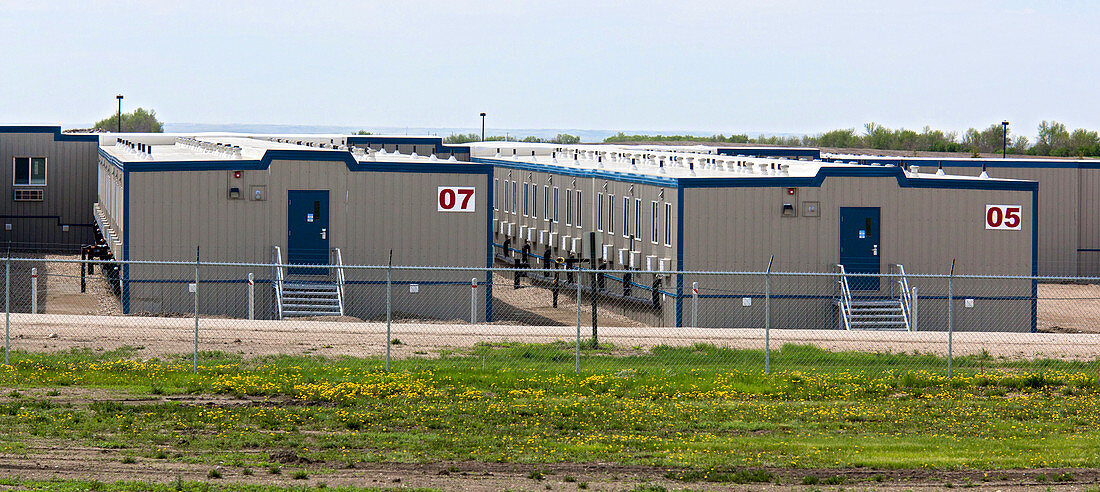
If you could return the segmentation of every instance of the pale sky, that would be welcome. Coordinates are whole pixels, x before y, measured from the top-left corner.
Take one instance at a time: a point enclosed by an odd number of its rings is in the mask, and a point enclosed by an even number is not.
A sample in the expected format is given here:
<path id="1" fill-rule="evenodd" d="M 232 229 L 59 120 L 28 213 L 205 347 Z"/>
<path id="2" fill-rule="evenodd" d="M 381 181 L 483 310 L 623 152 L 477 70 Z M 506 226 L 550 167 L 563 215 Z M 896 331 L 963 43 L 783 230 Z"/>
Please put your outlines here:
<path id="1" fill-rule="evenodd" d="M 1072 127 L 1100 128 L 1100 1 L 767 1 L 629 2 L 569 1 L 206 2 L 0 1 L 0 122 L 76 125 L 113 115 L 116 93 L 125 94 L 124 110 L 139 106 L 155 109 L 163 122 L 442 127 L 477 127 L 479 111 L 487 111 L 492 128 L 554 128 L 812 133 L 876 121 L 890 127 L 964 129 L 1009 119 L 1015 132 L 1033 136 L 1040 119 L 1056 119 Z"/>

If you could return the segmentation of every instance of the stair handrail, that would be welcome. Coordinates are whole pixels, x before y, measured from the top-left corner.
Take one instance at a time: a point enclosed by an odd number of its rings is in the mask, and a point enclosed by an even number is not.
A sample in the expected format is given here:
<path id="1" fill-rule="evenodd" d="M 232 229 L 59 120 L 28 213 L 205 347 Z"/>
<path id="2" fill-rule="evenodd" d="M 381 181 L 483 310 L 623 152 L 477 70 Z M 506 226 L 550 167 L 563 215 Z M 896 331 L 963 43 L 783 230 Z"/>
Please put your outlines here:
<path id="1" fill-rule="evenodd" d="M 912 293 L 908 283 L 906 273 L 902 264 L 893 264 L 898 272 L 897 286 L 898 290 L 898 299 L 901 306 L 903 317 L 905 323 L 906 331 L 911 331 Z"/>
<path id="2" fill-rule="evenodd" d="M 343 299 L 344 295 L 345 277 L 341 251 L 338 247 L 331 248 L 331 256 L 330 261 L 335 268 L 337 292 L 337 297 L 340 316 L 344 316 L 345 311 Z"/>
<path id="3" fill-rule="evenodd" d="M 284 271 L 281 255 L 281 250 L 278 245 L 274 245 L 272 251 L 272 257 L 274 273 L 274 285 L 278 319 L 283 319 L 283 308 L 282 303 L 283 293 Z"/>
<path id="4" fill-rule="evenodd" d="M 838 264 L 835 266 L 839 269 L 837 282 L 840 290 L 840 296 L 838 303 L 840 314 L 844 322 L 845 329 L 851 332 L 851 326 L 850 322 L 852 298 L 850 287 L 848 283 L 846 270 L 843 264 Z"/>

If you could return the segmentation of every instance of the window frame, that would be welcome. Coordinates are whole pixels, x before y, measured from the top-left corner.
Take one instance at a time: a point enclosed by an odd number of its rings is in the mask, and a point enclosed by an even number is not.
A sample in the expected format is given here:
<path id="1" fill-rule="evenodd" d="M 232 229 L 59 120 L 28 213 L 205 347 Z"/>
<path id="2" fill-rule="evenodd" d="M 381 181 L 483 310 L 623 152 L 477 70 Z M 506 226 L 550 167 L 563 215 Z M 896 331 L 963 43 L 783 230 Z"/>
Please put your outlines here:
<path id="1" fill-rule="evenodd" d="M 518 200 L 517 193 L 518 189 L 518 185 L 516 181 L 512 181 L 512 201 L 511 206 L 512 208 L 511 213 L 514 215 L 518 213 L 518 209 L 517 204 Z"/>
<path id="2" fill-rule="evenodd" d="M 659 244 L 659 205 L 657 201 L 652 201 L 651 234 L 651 244 Z"/>
<path id="3" fill-rule="evenodd" d="M 529 183 L 525 182 L 523 184 L 523 195 L 522 214 L 525 218 L 529 216 Z"/>
<path id="4" fill-rule="evenodd" d="M 13 156 L 12 161 L 12 186 L 34 186 L 38 187 L 47 186 L 48 180 L 48 159 L 44 157 L 18 156 Z M 27 183 L 18 183 L 16 180 L 16 161 L 20 159 L 26 159 Z M 33 183 L 32 168 L 35 159 L 41 159 L 43 167 L 43 175 L 41 183 Z"/>
<path id="5" fill-rule="evenodd" d="M 567 189 L 565 199 L 566 202 L 565 207 L 565 226 L 572 226 L 572 213 L 573 189 Z"/>
<path id="6" fill-rule="evenodd" d="M 538 187 L 537 183 L 531 183 L 531 213 L 530 217 L 534 219 L 538 218 L 537 210 L 538 200 L 538 192 L 537 194 Z"/>
<path id="7" fill-rule="evenodd" d="M 504 201 L 503 206 L 503 210 L 505 213 L 509 213 L 510 192 L 509 191 L 510 186 L 509 184 L 509 180 L 505 179 L 504 182 L 504 195 L 503 197 Z"/>
<path id="8" fill-rule="evenodd" d="M 547 222 L 551 222 L 550 191 L 550 185 L 544 185 L 544 220 Z"/>
<path id="9" fill-rule="evenodd" d="M 575 193 L 576 202 L 575 211 L 576 216 L 575 225 L 578 229 L 583 229 L 583 222 L 582 203 L 583 205 L 582 190 L 576 190 Z"/>
<path id="10" fill-rule="evenodd" d="M 557 224 L 559 221 L 559 187 L 554 186 L 553 191 L 553 223 Z"/>
<path id="11" fill-rule="evenodd" d="M 615 205 L 615 194 L 608 194 L 608 219 L 607 232 L 610 236 L 614 234 L 614 227 Z"/>
<path id="12" fill-rule="evenodd" d="M 634 215 L 635 225 L 634 223 L 635 237 L 636 239 L 641 240 L 640 236 L 641 216 L 641 210 L 640 206 L 643 201 L 639 198 L 635 198 L 634 207 L 635 205 Z"/>
<path id="13" fill-rule="evenodd" d="M 500 193 L 496 192 L 494 198 L 494 202 L 493 207 L 494 211 L 499 211 L 499 205 L 501 200 Z M 494 178 L 494 190 L 500 190 L 500 178 Z"/>
<path id="14" fill-rule="evenodd" d="M 623 206 L 622 210 L 623 214 L 623 238 L 630 238 L 630 216 L 629 212 L 630 204 L 630 196 L 623 196 Z"/>
<path id="15" fill-rule="evenodd" d="M 604 193 L 601 192 L 597 194 L 596 211 L 596 230 L 599 232 L 603 232 L 603 225 L 604 221 L 603 217 L 604 203 Z"/>
<path id="16" fill-rule="evenodd" d="M 665 246 L 672 247 L 672 204 L 665 202 L 665 221 L 664 242 Z"/>

